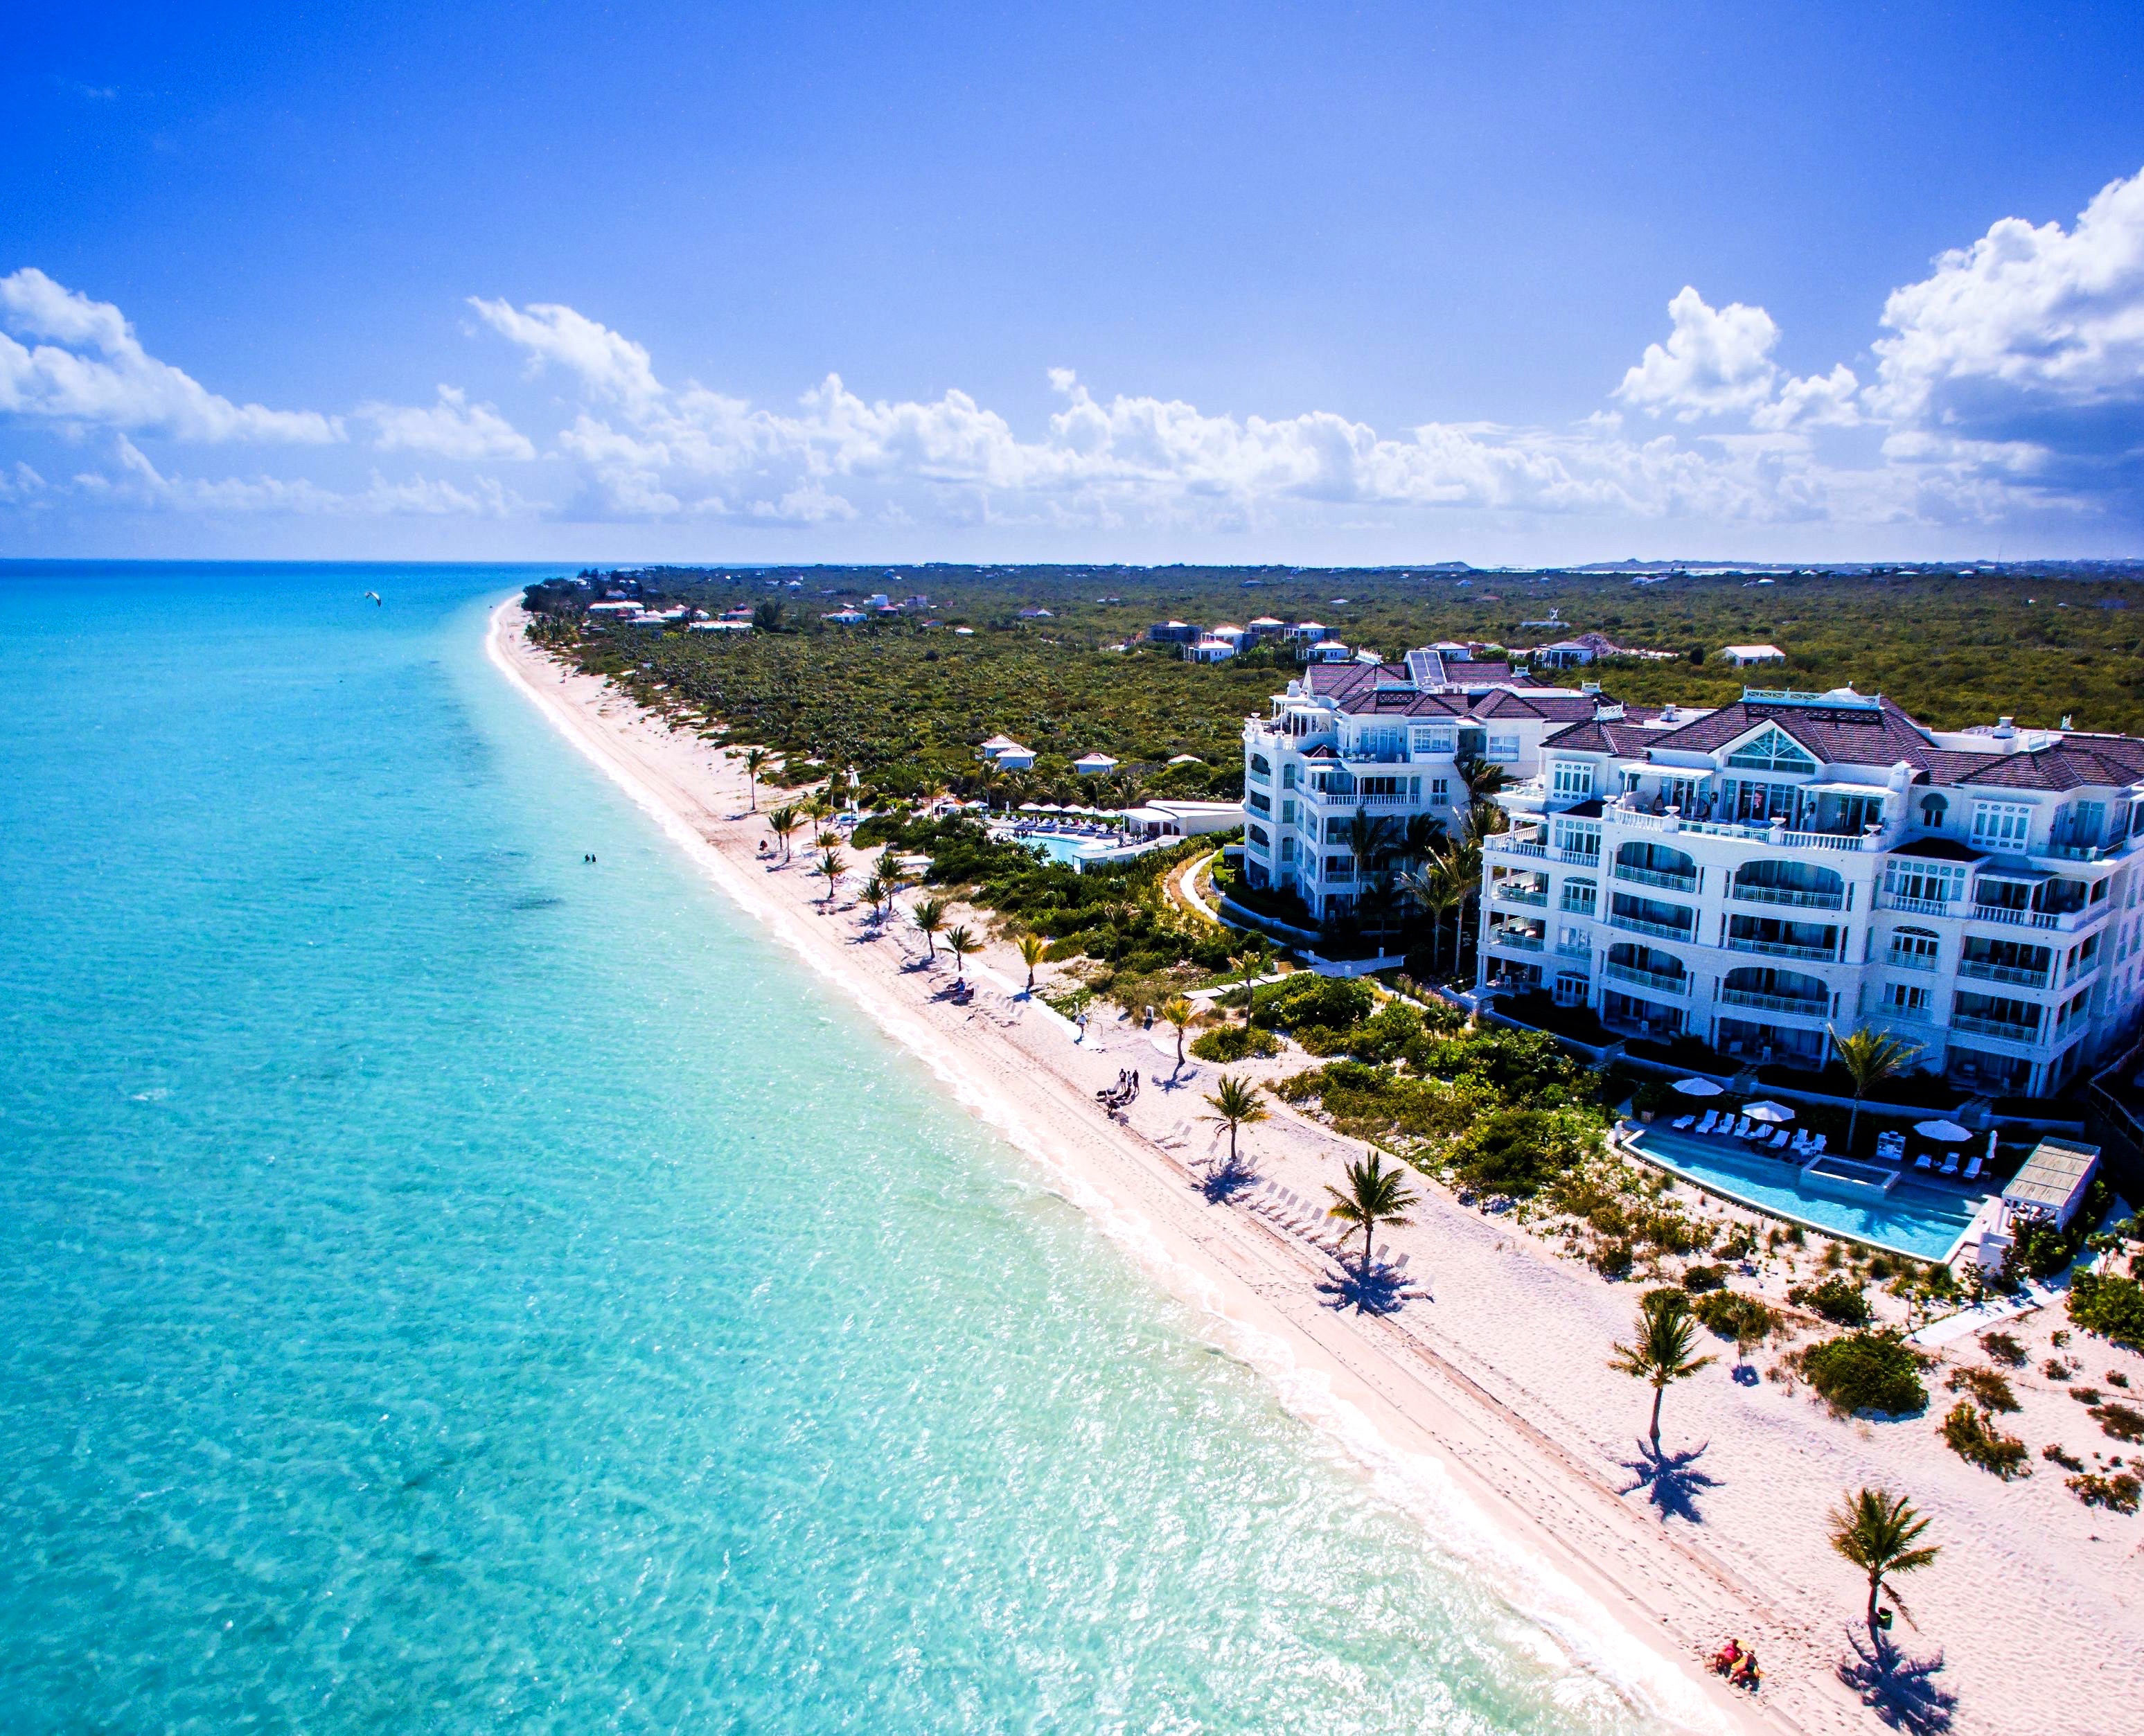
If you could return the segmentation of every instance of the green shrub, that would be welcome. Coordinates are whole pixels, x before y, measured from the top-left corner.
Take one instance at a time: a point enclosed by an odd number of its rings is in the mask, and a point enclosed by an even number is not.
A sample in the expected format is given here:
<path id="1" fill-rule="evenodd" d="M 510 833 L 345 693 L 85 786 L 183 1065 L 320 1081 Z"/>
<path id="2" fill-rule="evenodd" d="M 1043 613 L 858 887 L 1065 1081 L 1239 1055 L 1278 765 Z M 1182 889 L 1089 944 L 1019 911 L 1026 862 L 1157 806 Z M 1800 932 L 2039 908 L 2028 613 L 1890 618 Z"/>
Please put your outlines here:
<path id="1" fill-rule="evenodd" d="M 1720 1337 L 1740 1343 L 1754 1344 L 1770 1336 L 1780 1324 L 1776 1312 L 1758 1297 L 1721 1288 L 1698 1297 L 1692 1308 L 1697 1320 Z"/>
<path id="2" fill-rule="evenodd" d="M 1268 1057 L 1278 1054 L 1281 1044 L 1270 1034 L 1231 1023 L 1204 1032 L 1189 1044 L 1188 1053 L 1199 1059 L 1218 1063 L 1234 1063 L 1252 1056 Z"/>
<path id="3" fill-rule="evenodd" d="M 1263 985 L 1254 991 L 1253 1022 L 1290 1033 L 1311 1025 L 1342 1032 L 1365 1021 L 1376 1008 L 1376 993 L 1369 985 L 1358 980 L 1323 976 L 1310 971 L 1295 971 L 1279 983 Z"/>
<path id="4" fill-rule="evenodd" d="M 1794 1286 L 1789 1290 L 1788 1299 L 1794 1305 L 1805 1307 L 1835 1324 L 1855 1327 L 1865 1327 L 1874 1317 L 1860 1287 L 1843 1276 L 1834 1276 L 1814 1287 Z"/>
<path id="5" fill-rule="evenodd" d="M 2144 1348 L 2144 1285 L 2136 1279 L 2080 1271 L 2073 1277 L 2067 1304 L 2068 1317 L 2077 1326 L 2118 1343 Z"/>
<path id="6" fill-rule="evenodd" d="M 2108 1477 L 2095 1473 L 2086 1473 L 2065 1479 L 2065 1484 L 2088 1506 L 2103 1507 L 2127 1515 L 2137 1512 L 2140 1495 L 2144 1495 L 2144 1482 L 2126 1471 Z"/>
<path id="7" fill-rule="evenodd" d="M 1634 1252 L 1628 1242 L 1606 1242 L 1596 1248 L 1589 1262 L 1603 1276 L 1611 1280 L 1619 1280 L 1627 1277 L 1634 1264 Z"/>
<path id="8" fill-rule="evenodd" d="M 1694 1295 L 1719 1291 L 1726 1281 L 1726 1272 L 1722 1267 L 1700 1264 L 1689 1267 L 1683 1273 L 1681 1282 L 1684 1289 Z"/>
<path id="9" fill-rule="evenodd" d="M 2071 1472 L 2082 1472 L 2084 1467 L 2082 1461 L 2068 1452 L 2058 1443 L 2050 1443 L 2042 1449 L 2042 1459 L 2057 1464 Z"/>
<path id="10" fill-rule="evenodd" d="M 1962 1458 L 2007 1481 L 2021 1475 L 2031 1475 L 2026 1462 L 2027 1451 L 2022 1441 L 1993 1430 L 1984 1413 L 1969 1401 L 1962 1400 L 1948 1414 L 1938 1429 L 1944 1440 Z"/>
<path id="11" fill-rule="evenodd" d="M 1461 1178 L 1476 1188 L 1530 1198 L 1551 1180 L 1581 1160 L 1594 1147 L 1594 1132 L 1567 1112 L 1505 1107 L 1476 1118 L 1454 1144 L 1452 1160 Z"/>
<path id="12" fill-rule="evenodd" d="M 2027 1358 L 2022 1347 L 2014 1337 L 2003 1332 L 1991 1332 L 1983 1335 L 1979 1342 L 1983 1351 L 1992 1360 L 2010 1368 L 2023 1367 Z"/>
<path id="13" fill-rule="evenodd" d="M 1790 1361 L 1838 1415 L 1865 1411 L 1903 1415 L 1923 1410 L 1928 1396 L 1919 1376 L 1925 1360 L 1895 1332 L 1861 1331 L 1845 1334 L 1804 1348 Z"/>
<path id="14" fill-rule="evenodd" d="M 1992 1370 L 1965 1367 L 1953 1371 L 1945 1384 L 1948 1391 L 1969 1393 L 1972 1400 L 1989 1413 L 2015 1413 L 2022 1409 L 2005 1377 Z"/>
<path id="15" fill-rule="evenodd" d="M 2091 1408 L 2088 1413 L 2099 1421 L 2104 1431 L 2116 1440 L 2126 1442 L 2144 1441 L 2144 1412 L 2119 1402 L 2111 1401 Z"/>

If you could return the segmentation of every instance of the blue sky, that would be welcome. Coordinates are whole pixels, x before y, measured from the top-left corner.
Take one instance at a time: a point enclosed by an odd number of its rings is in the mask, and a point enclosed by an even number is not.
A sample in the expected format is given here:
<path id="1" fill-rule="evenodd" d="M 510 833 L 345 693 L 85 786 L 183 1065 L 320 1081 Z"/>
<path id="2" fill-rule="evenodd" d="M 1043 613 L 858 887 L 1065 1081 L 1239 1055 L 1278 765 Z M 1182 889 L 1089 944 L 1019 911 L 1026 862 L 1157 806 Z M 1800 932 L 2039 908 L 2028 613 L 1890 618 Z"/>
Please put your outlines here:
<path id="1" fill-rule="evenodd" d="M 0 553 L 762 559 L 1566 560 L 1645 553 L 1797 558 L 2144 553 L 2144 12 L 2130 6 L 1169 6 L 1081 7 L 48 7 L 14 21 L 0 94 Z"/>

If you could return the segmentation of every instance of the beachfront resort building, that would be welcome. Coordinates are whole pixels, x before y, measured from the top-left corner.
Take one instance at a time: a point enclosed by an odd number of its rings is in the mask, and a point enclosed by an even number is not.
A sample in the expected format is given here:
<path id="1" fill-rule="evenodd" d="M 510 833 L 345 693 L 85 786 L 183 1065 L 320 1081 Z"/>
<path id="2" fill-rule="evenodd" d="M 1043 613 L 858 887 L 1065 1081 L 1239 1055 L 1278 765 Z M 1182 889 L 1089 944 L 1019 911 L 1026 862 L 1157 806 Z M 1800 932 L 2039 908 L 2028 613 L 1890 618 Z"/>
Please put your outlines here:
<path id="1" fill-rule="evenodd" d="M 1461 766 L 1476 760 L 1496 764 L 1514 780 L 1534 777 L 1546 733 L 1595 717 L 1597 698 L 1580 690 L 1542 687 L 1506 662 L 1473 659 L 1463 646 L 1413 651 L 1398 665 L 1359 662 L 1342 645 L 1333 662 L 1314 662 L 1272 700 L 1269 717 L 1248 719 L 1244 732 L 1245 873 L 1252 886 L 1291 892 L 1321 922 L 1351 913 L 1369 880 L 1356 854 L 1355 821 L 1389 821 L 1379 833 L 1391 838 L 1422 815 L 1453 830 L 1465 820 L 1470 797 Z"/>
<path id="2" fill-rule="evenodd" d="M 1922 1065 L 1991 1094 L 2048 1094 L 2133 1037 L 2139 1024 L 2144 893 L 2144 741 L 1998 724 L 1957 732 L 1929 730 L 1878 696 L 1754 690 L 1719 708 L 1620 707 L 1594 696 L 1584 717 L 1542 730 L 1537 746 L 1506 740 L 1521 781 L 1498 796 L 1511 829 L 1485 840 L 1479 984 L 1486 990 L 1545 990 L 1626 1034 L 1696 1037 L 1729 1059 L 1821 1064 L 1829 1028 L 1878 1027 L 1918 1045 Z M 1344 775 L 1358 788 L 1382 767 L 1355 764 L 1368 732 L 1375 706 L 1350 693 Z"/>

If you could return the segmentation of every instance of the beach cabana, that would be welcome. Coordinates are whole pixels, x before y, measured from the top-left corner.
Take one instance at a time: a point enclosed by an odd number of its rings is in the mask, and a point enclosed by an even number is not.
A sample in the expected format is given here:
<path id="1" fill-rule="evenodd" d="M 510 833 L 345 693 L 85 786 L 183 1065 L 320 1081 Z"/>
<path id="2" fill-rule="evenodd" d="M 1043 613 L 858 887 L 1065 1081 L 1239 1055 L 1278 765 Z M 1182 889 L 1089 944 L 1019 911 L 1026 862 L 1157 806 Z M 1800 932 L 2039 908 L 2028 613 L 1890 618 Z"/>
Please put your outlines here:
<path id="1" fill-rule="evenodd" d="M 2100 1148 L 2065 1139 L 2042 1138 L 2019 1171 L 2002 1193 L 2003 1204 L 2019 1215 L 2052 1218 L 2058 1228 L 2067 1228 L 2077 1209 L 2099 1163 Z"/>

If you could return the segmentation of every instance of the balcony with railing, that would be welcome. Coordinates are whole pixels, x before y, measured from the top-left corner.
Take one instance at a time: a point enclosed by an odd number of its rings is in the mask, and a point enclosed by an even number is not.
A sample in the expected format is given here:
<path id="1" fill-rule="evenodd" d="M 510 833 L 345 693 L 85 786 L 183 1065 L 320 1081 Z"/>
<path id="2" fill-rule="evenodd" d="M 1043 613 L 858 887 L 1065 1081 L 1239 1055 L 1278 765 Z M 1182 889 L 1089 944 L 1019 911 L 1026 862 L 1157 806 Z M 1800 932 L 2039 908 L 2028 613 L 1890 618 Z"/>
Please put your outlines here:
<path id="1" fill-rule="evenodd" d="M 1516 831 L 1485 836 L 1481 841 L 1481 846 L 1486 855 L 1543 857 L 1547 855 L 1547 847 L 1536 834 L 1521 834 Z"/>
<path id="2" fill-rule="evenodd" d="M 1730 934 L 1725 943 L 1726 950 L 1815 962 L 1835 962 L 1835 950 L 1828 947 L 1804 945 L 1777 940 L 1737 936 Z"/>
<path id="3" fill-rule="evenodd" d="M 1694 930 L 1689 926 L 1680 926 L 1656 921 L 1618 911 L 1611 911 L 1608 920 L 1611 926 L 1631 933 L 1690 944 L 1694 940 Z"/>
<path id="4" fill-rule="evenodd" d="M 1887 953 L 1883 963 L 1891 970 L 1933 973 L 1939 969 L 1938 955 L 1926 952 L 1894 949 Z"/>
<path id="5" fill-rule="evenodd" d="M 1490 928 L 1487 938 L 1489 945 L 1537 954 L 1546 950 L 1545 935 L 1514 926 L 1506 925 Z"/>
<path id="6" fill-rule="evenodd" d="M 1956 971 L 1957 977 L 2035 989 L 2044 989 L 2048 986 L 2048 972 L 2044 965 L 2036 970 L 1975 960 L 1967 960 L 1961 962 Z"/>
<path id="7" fill-rule="evenodd" d="M 1634 866 L 1619 861 L 1612 866 L 1612 877 L 1620 880 L 1685 893 L 1693 893 L 1697 890 L 1698 876 L 1695 872 L 1682 873 Z"/>
<path id="8" fill-rule="evenodd" d="M 2097 926 L 2107 914 L 2112 900 L 2103 900 L 2080 909 L 2057 913 L 2025 906 L 1976 904 L 1965 911 L 1972 920 L 2013 927 L 2018 926 L 2067 933 L 2080 932 Z"/>
<path id="9" fill-rule="evenodd" d="M 1602 967 L 1603 976 L 1642 987 L 1655 992 L 1681 997 L 1688 995 L 1691 979 L 1687 975 L 1653 970 L 1633 965 L 1607 962 Z"/>
<path id="10" fill-rule="evenodd" d="M 1565 913 L 1592 916 L 1596 910 L 1597 899 L 1592 890 L 1577 890 L 1569 883 L 1566 883 L 1557 907 Z"/>
<path id="11" fill-rule="evenodd" d="M 1840 910 L 1845 906 L 1844 891 L 1813 890 L 1799 888 L 1736 882 L 1730 894 L 1735 901 L 1798 908 Z"/>
<path id="12" fill-rule="evenodd" d="M 2013 1021 L 1992 1019 L 1953 1012 L 1949 1023 L 1949 1029 L 1955 1034 L 1982 1036 L 2029 1045 L 2038 1043 L 2040 1034 L 2037 1026 Z"/>
<path id="13" fill-rule="evenodd" d="M 1966 914 L 1966 908 L 1960 901 L 1912 896 L 1884 890 L 1877 894 L 1878 908 L 1924 916 L 1958 916 Z"/>
<path id="14" fill-rule="evenodd" d="M 1829 1016 L 1829 999 L 1784 995 L 1746 990 L 1722 988 L 1715 996 L 1719 1004 L 1754 1009 L 1782 1015 L 1822 1020 Z"/>
<path id="15" fill-rule="evenodd" d="M 1616 826 L 1816 851 L 1870 852 L 1888 848 L 1894 841 L 1888 829 L 1828 831 L 1733 821 L 1690 819 L 1673 812 L 1656 815 L 1635 807 L 1612 804 L 1604 810 L 1604 821 Z"/>
<path id="16" fill-rule="evenodd" d="M 1511 880 L 1496 882 L 1493 892 L 1497 900 L 1503 903 L 1542 908 L 1546 908 L 1550 899 L 1546 886 L 1527 886 Z"/>

